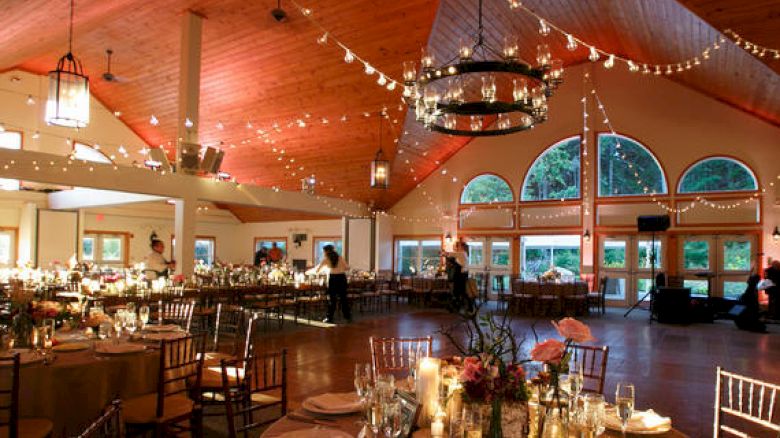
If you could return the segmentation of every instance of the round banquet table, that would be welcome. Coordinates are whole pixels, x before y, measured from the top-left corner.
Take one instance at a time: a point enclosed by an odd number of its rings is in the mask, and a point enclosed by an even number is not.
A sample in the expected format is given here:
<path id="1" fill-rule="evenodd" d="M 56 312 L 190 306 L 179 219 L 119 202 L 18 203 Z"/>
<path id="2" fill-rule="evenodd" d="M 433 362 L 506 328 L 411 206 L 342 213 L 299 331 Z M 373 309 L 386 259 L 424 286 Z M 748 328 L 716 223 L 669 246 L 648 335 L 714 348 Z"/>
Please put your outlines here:
<path id="1" fill-rule="evenodd" d="M 20 373 L 20 417 L 42 417 L 50 419 L 54 424 L 54 436 L 75 436 L 99 416 L 105 406 L 117 396 L 123 399 L 156 391 L 159 368 L 159 350 L 149 349 L 141 353 L 108 356 L 96 355 L 92 349 L 72 352 L 57 352 L 55 360 L 47 365 L 40 362 L 22 365 Z"/>
<path id="2" fill-rule="evenodd" d="M 361 428 L 359 422 L 361 418 L 360 414 L 334 416 L 318 416 L 302 409 L 295 412 L 307 417 L 333 420 L 333 422 L 328 421 L 318 424 L 314 424 L 307 422 L 294 420 L 289 417 L 284 417 L 269 426 L 260 437 L 265 438 L 270 438 L 277 437 L 285 433 L 305 429 L 319 428 L 323 430 L 322 437 L 328 437 L 326 430 L 337 430 L 348 434 L 357 438 Z M 670 431 L 662 434 L 646 435 L 635 435 L 628 432 L 627 437 L 634 437 L 675 438 L 688 438 L 686 435 L 674 429 Z M 429 429 L 421 429 L 413 432 L 413 438 L 426 438 L 430 437 L 430 433 Z M 614 431 L 608 430 L 600 437 L 622 437 L 622 433 Z M 575 437 L 574 433 L 570 437 Z"/>

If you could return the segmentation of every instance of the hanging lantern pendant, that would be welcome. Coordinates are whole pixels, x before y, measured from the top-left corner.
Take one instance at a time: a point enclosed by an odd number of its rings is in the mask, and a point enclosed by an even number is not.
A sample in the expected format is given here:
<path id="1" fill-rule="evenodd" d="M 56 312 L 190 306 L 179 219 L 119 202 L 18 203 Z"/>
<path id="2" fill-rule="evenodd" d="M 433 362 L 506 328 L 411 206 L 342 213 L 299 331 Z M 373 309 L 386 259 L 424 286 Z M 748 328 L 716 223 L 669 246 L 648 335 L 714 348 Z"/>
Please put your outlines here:
<path id="1" fill-rule="evenodd" d="M 72 43 L 74 2 L 71 0 L 69 36 L 69 52 L 59 59 L 56 70 L 49 72 L 49 90 L 46 108 L 46 123 L 53 125 L 74 128 L 84 128 L 89 124 L 90 110 L 89 80 L 83 69 L 81 62 L 72 53 Z"/>
<path id="2" fill-rule="evenodd" d="M 379 141 L 379 149 L 376 154 L 375 158 L 371 163 L 371 188 L 386 189 L 389 187 L 389 161 L 384 158 L 382 147 L 382 125 L 384 116 L 384 112 L 380 112 L 379 116 L 380 118 Z"/>

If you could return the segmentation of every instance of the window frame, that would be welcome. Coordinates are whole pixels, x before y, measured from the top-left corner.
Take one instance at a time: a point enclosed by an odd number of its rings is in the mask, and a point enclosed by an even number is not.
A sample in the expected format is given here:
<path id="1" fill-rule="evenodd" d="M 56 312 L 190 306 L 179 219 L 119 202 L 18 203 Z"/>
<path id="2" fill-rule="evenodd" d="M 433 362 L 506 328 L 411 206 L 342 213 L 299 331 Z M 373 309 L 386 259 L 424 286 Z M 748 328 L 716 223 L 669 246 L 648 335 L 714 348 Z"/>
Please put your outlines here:
<path id="1" fill-rule="evenodd" d="M 754 193 L 760 190 L 761 185 L 756 172 L 745 162 L 735 157 L 720 154 L 722 155 L 716 155 L 706 156 L 691 163 L 685 168 L 678 179 L 675 194 L 686 196 L 701 194 L 727 194 Z M 744 168 L 752 178 L 756 188 L 755 189 L 725 190 L 701 191 L 682 191 L 682 185 L 687 175 L 698 166 L 712 160 L 724 160 L 732 162 Z"/>
<path id="2" fill-rule="evenodd" d="M 494 172 L 482 172 L 475 175 L 469 179 L 467 183 L 462 186 L 458 199 L 458 204 L 461 206 L 470 206 L 493 205 L 509 205 L 514 204 L 516 197 L 512 185 L 507 178 Z M 470 184 L 471 184 L 477 179 L 484 176 L 492 176 L 498 178 L 504 182 L 511 195 L 511 199 L 503 201 L 473 202 L 463 202 L 463 197 Z"/>
<path id="3" fill-rule="evenodd" d="M 121 231 L 93 230 L 85 230 L 80 240 L 78 250 L 80 261 L 86 261 L 98 265 L 118 266 L 129 267 L 129 258 L 130 252 L 129 243 L 132 236 L 129 232 Z M 107 261 L 103 260 L 103 239 L 107 237 L 120 237 L 122 246 L 121 251 L 121 259 L 118 261 Z M 93 260 L 85 260 L 83 256 L 83 248 L 84 238 L 92 237 L 96 238 L 93 251 L 94 255 Z"/>
<path id="4" fill-rule="evenodd" d="M 341 250 L 338 254 L 343 257 L 344 247 L 344 240 L 342 236 L 312 236 L 312 262 L 313 266 L 317 266 L 320 261 L 317 256 L 318 252 L 318 248 L 317 247 L 318 241 L 334 241 L 332 242 L 341 241 Z"/>
<path id="5" fill-rule="evenodd" d="M 86 142 L 78 140 L 74 140 L 71 144 L 71 155 L 74 160 L 85 161 L 91 163 L 104 164 L 111 165 L 115 164 L 114 160 L 113 160 L 106 154 L 92 145 Z M 93 160 L 89 160 L 75 157 L 77 146 L 82 146 L 86 148 L 90 149 L 94 152 L 103 156 L 108 162 L 97 161 Z"/>
<path id="6" fill-rule="evenodd" d="M 199 235 L 195 237 L 195 244 L 196 246 L 198 241 L 211 241 L 211 248 L 212 252 L 211 257 L 211 264 L 207 263 L 205 264 L 212 267 L 217 260 L 217 241 L 216 236 Z M 193 248 L 193 255 L 195 252 L 195 248 Z M 198 260 L 196 257 L 196 263 Z"/>
<path id="7" fill-rule="evenodd" d="M 24 132 L 19 130 L 11 129 L 5 129 L 2 133 L 11 133 L 19 135 L 19 149 L 4 148 L 2 149 L 17 150 L 24 150 L 25 139 L 24 136 Z M 5 191 L 19 191 L 23 186 L 21 180 L 16 180 L 12 178 L 2 178 L 2 180 L 10 181 L 15 180 L 17 185 L 13 190 L 0 189 L 0 192 Z M 17 246 L 18 248 L 18 241 Z M 17 254 L 18 256 L 18 249 Z"/>
<path id="8" fill-rule="evenodd" d="M 520 204 L 541 203 L 561 203 L 561 198 L 550 199 L 528 200 L 523 199 L 523 193 L 531 173 L 538 161 L 541 159 L 554 148 L 564 143 L 574 139 L 578 139 L 580 168 L 579 171 L 579 188 L 577 197 L 565 198 L 563 202 L 574 202 L 583 200 L 583 190 L 582 183 L 584 170 L 583 167 L 584 157 L 583 138 L 582 134 L 576 134 L 559 139 L 552 143 L 539 152 L 530 164 L 525 170 L 520 188 L 517 197 Z"/>
<path id="9" fill-rule="evenodd" d="M 440 250 L 444 250 L 444 238 L 440 235 L 393 235 L 393 250 L 392 269 L 394 274 L 403 275 L 398 270 L 399 266 L 398 261 L 398 241 L 417 241 L 416 270 L 415 276 L 420 274 L 422 255 L 422 241 L 439 241 L 440 245 Z"/>
<path id="10" fill-rule="evenodd" d="M 595 134 L 596 164 L 595 173 L 594 171 L 596 185 L 595 190 L 596 198 L 603 199 L 625 199 L 638 198 L 642 199 L 649 198 L 667 198 L 671 196 L 668 174 L 664 165 L 652 148 L 640 140 L 624 133 L 616 132 L 613 135 L 627 139 L 637 144 L 645 150 L 656 163 L 660 169 L 664 189 L 663 193 L 657 192 L 654 196 L 651 193 L 602 195 L 601 190 L 601 157 L 600 140 L 601 136 L 610 136 L 614 133 L 610 131 L 597 131 Z"/>
<path id="11" fill-rule="evenodd" d="M 289 252 L 290 250 L 288 237 L 272 237 L 256 236 L 253 240 L 252 259 L 258 250 L 257 246 L 258 242 L 284 242 L 285 247 L 284 248 L 285 256 L 289 258 Z"/>
<path id="12" fill-rule="evenodd" d="M 580 233 L 561 232 L 557 233 L 553 231 L 542 233 L 526 233 L 518 236 L 518 271 L 520 275 L 526 275 L 527 272 L 525 268 L 527 262 L 526 255 L 526 249 L 524 245 L 523 239 L 527 237 L 546 237 L 569 236 L 578 240 L 579 262 L 578 272 L 574 272 L 573 278 L 581 278 L 583 269 L 583 257 L 584 253 L 582 237 Z M 546 271 L 542 271 L 535 275 L 540 275 Z M 553 253 L 553 260 L 550 261 L 554 263 L 554 250 Z M 562 247 L 561 249 L 566 249 Z"/>
<path id="13" fill-rule="evenodd" d="M 16 266 L 19 255 L 20 246 L 19 237 L 19 231 L 18 227 L 8 227 L 0 226 L 0 234 L 10 234 L 13 240 L 9 249 L 11 256 L 8 265 L 4 265 L 0 262 L 0 268 L 13 268 Z"/>

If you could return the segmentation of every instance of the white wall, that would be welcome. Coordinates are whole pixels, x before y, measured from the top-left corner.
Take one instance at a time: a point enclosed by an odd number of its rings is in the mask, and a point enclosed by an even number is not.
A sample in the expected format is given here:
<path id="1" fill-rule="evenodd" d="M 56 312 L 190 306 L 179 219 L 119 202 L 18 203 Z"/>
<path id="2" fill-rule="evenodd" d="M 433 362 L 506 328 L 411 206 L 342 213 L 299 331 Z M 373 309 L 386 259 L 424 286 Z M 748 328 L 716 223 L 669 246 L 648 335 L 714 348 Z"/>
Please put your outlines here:
<path id="1" fill-rule="evenodd" d="M 363 270 L 370 270 L 371 246 L 371 221 L 368 219 L 350 219 L 349 224 L 349 242 L 348 261 L 352 269 Z"/>

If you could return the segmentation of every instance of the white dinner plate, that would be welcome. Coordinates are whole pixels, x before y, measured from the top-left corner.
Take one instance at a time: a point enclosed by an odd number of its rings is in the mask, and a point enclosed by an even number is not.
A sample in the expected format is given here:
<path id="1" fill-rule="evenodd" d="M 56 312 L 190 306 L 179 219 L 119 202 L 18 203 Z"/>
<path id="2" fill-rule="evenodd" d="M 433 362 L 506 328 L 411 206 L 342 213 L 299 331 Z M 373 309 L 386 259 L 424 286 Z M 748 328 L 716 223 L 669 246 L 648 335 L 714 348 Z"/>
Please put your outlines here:
<path id="1" fill-rule="evenodd" d="M 336 429 L 323 427 L 313 427 L 315 428 L 300 429 L 286 432 L 277 436 L 277 438 L 351 438 L 351 436 L 345 432 Z"/>
<path id="2" fill-rule="evenodd" d="M 322 394 L 318 396 L 308 398 L 303 401 L 302 406 L 307 411 L 318 414 L 327 415 L 341 415 L 359 412 L 363 408 L 359 401 L 357 394 L 353 393 L 341 393 L 339 394 Z M 315 399 L 335 396 L 344 399 L 332 407 L 323 408 L 321 403 L 317 403 Z"/>
<path id="3" fill-rule="evenodd" d="M 38 354 L 31 350 L 27 349 L 13 349 L 3 354 L 3 357 L 10 357 L 12 353 L 19 352 L 20 365 L 24 365 L 36 363 L 45 361 L 42 355 Z M 11 362 L 4 362 L 2 366 L 11 366 Z"/>
<path id="4" fill-rule="evenodd" d="M 53 351 L 58 352 L 64 353 L 69 352 L 76 352 L 86 350 L 90 348 L 90 346 L 88 343 L 80 342 L 71 342 L 67 343 L 64 343 L 57 345 L 52 348 Z"/>
<path id="5" fill-rule="evenodd" d="M 659 416 L 650 410 L 646 411 L 635 411 L 632 421 L 638 416 L 646 415 L 650 414 L 656 417 L 660 420 L 667 420 L 654 427 L 650 428 L 646 428 L 629 425 L 626 430 L 627 433 L 638 435 L 653 435 L 662 434 L 668 432 L 672 429 L 671 421 L 667 418 Z M 606 410 L 606 428 L 612 430 L 620 432 L 621 430 L 621 422 L 614 408 L 611 407 Z"/>

